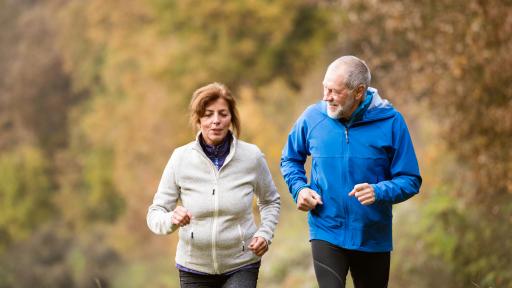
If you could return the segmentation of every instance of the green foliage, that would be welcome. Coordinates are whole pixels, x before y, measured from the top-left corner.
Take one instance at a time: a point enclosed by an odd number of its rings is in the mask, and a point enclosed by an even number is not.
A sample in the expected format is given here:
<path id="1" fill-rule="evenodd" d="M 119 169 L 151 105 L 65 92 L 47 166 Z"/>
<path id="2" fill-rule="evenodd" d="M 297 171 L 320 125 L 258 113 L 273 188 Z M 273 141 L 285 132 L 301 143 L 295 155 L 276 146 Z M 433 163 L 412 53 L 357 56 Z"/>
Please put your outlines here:
<path id="1" fill-rule="evenodd" d="M 8 251 L 0 256 L 0 287 L 53 287 L 60 288 L 75 287 L 79 288 L 100 287 L 110 287 L 110 280 L 115 271 L 114 267 L 118 264 L 120 259 L 118 254 L 105 244 L 103 234 L 98 228 L 94 231 L 88 230 L 89 234 L 83 235 L 71 234 L 64 226 L 54 223 L 41 227 L 29 238 L 16 244 Z"/>
<path id="2" fill-rule="evenodd" d="M 86 216 L 89 222 L 94 222 L 98 220 L 108 221 L 112 222 L 122 213 L 124 206 L 124 201 L 116 190 L 113 177 L 112 158 L 112 152 L 107 149 L 96 149 L 88 153 L 85 160 L 84 171 L 84 190 L 86 194 L 85 202 L 83 203 Z"/>
<path id="3" fill-rule="evenodd" d="M 444 189 L 440 192 L 433 191 L 437 197 L 432 197 L 423 210 L 424 218 L 422 218 L 421 227 L 422 231 L 425 236 L 423 240 L 432 250 L 431 250 L 434 255 L 443 257 L 445 261 L 452 261 L 454 257 L 455 249 L 459 236 L 453 231 L 447 230 L 451 227 L 450 223 L 462 220 L 462 216 L 453 205 L 456 201 L 450 194 L 446 193 L 448 189 Z M 438 222 L 433 222 L 432 219 L 438 219 L 447 224 L 448 225 L 442 225 Z"/>
<path id="4" fill-rule="evenodd" d="M 13 243 L 26 238 L 41 224 L 48 220 L 55 213 L 52 209 L 51 200 L 53 193 L 51 185 L 48 176 L 48 164 L 46 159 L 38 149 L 33 147 L 25 146 L 12 151 L 5 151 L 0 154 L 0 208 L 1 212 L 0 217 L 0 253 L 9 245 Z"/>
<path id="5" fill-rule="evenodd" d="M 217 79 L 236 89 L 241 84 L 249 84 L 257 85 L 270 81 L 276 77 L 283 78 L 293 87 L 300 87 L 299 78 L 323 49 L 325 44 L 334 38 L 334 27 L 328 20 L 329 10 L 322 6 L 306 1 L 210 1 L 206 3 L 202 1 L 153 1 L 158 16 L 157 20 L 163 37 L 169 35 L 175 39 L 177 47 L 168 61 L 168 78 L 188 79 L 193 74 L 194 86 Z"/>
<path id="6" fill-rule="evenodd" d="M 177 269 L 170 268 L 172 262 L 169 256 L 157 257 L 129 264 L 118 270 L 113 278 L 112 287 L 119 288 L 157 287 L 164 287 L 175 288 L 179 287 L 178 274 Z"/>

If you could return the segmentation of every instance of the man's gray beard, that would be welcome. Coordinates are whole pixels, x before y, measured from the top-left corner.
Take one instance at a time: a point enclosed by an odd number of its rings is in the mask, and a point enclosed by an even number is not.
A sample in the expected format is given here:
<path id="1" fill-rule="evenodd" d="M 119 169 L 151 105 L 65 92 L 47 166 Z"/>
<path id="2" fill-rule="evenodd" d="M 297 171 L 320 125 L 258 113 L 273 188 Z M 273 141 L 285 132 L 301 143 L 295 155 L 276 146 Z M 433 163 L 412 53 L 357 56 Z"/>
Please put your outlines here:
<path id="1" fill-rule="evenodd" d="M 336 111 L 332 112 L 329 108 L 328 106 L 327 109 L 327 113 L 328 117 L 332 119 L 337 120 L 342 118 L 343 111 L 343 107 L 338 105 Z"/>

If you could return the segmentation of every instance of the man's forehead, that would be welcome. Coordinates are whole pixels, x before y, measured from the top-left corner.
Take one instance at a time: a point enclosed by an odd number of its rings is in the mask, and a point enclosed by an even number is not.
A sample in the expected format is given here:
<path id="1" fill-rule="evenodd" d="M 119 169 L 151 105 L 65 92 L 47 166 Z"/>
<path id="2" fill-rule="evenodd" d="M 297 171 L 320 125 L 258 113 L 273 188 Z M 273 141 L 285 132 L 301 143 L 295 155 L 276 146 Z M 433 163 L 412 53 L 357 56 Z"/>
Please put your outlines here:
<path id="1" fill-rule="evenodd" d="M 340 86 L 340 87 L 344 86 L 345 80 L 344 82 L 345 77 L 343 71 L 335 70 L 328 70 L 325 75 L 323 82 L 322 82 L 324 86 Z"/>

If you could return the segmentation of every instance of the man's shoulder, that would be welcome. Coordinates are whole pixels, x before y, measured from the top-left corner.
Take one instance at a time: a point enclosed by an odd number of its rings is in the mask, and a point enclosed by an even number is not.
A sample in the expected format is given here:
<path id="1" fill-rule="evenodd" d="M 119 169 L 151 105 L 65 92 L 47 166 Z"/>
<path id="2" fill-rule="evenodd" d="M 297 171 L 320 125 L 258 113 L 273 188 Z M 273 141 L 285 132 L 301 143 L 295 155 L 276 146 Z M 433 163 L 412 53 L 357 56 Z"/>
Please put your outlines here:
<path id="1" fill-rule="evenodd" d="M 327 118 L 328 116 L 326 115 L 325 106 L 325 102 L 321 101 L 318 102 L 313 104 L 312 104 L 307 107 L 299 118 L 299 121 L 304 122 L 306 122 L 310 124 L 314 124 L 319 122 Z"/>
<path id="2" fill-rule="evenodd" d="M 304 110 L 303 115 L 326 115 L 325 112 L 325 102 L 323 101 L 319 101 L 310 105 Z"/>

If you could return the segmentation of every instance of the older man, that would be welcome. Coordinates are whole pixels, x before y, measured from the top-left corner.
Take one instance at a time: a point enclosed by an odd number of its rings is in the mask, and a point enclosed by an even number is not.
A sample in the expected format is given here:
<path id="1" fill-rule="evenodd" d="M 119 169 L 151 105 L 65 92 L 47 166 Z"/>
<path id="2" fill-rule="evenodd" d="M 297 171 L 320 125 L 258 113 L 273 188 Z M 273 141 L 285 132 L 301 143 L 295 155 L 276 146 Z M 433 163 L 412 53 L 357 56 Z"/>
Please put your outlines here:
<path id="1" fill-rule="evenodd" d="M 345 287 L 346 275 L 350 269 L 355 287 L 387 287 L 392 246 L 392 205 L 406 200 L 419 192 L 421 178 L 412 142 L 405 122 L 401 114 L 379 96 L 376 89 L 369 87 L 371 75 L 365 62 L 353 56 L 342 56 L 329 65 L 323 81 L 323 101 L 308 107 L 296 122 L 290 133 L 281 157 L 281 171 L 299 210 L 307 211 L 315 273 L 320 287 Z M 310 154 L 312 158 L 310 183 L 306 178 L 304 164 Z"/>

